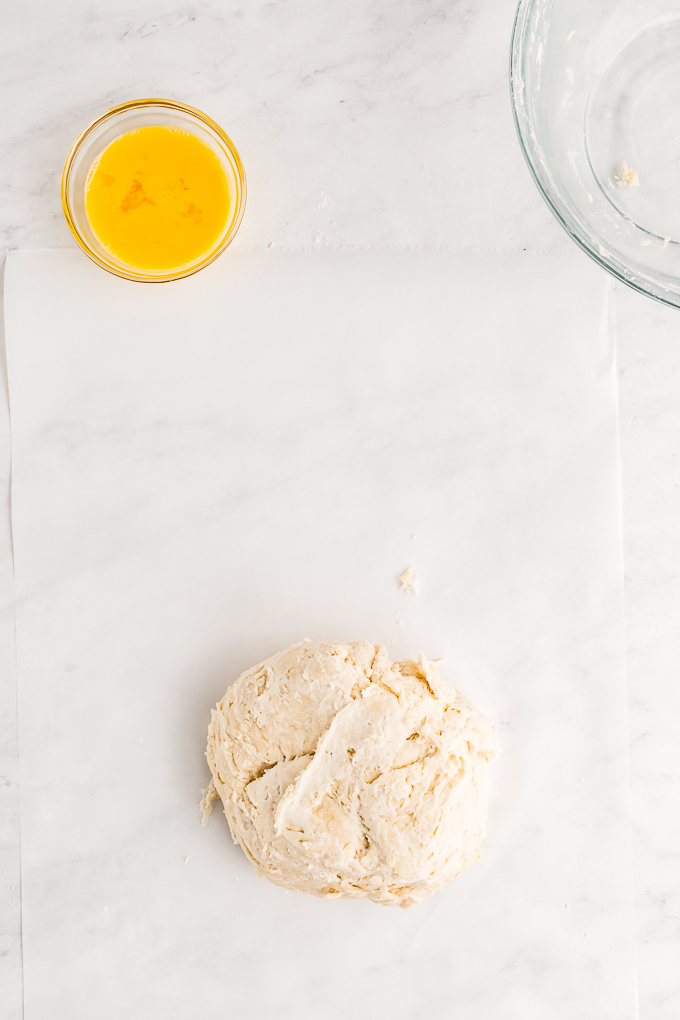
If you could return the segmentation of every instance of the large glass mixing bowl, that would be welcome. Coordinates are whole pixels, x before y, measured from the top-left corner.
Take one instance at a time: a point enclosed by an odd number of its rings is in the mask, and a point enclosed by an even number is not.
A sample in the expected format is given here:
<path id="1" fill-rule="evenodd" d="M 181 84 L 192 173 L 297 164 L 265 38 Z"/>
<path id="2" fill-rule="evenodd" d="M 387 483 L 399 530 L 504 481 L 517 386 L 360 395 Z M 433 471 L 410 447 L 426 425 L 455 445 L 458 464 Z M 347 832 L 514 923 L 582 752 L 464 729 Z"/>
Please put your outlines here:
<path id="1" fill-rule="evenodd" d="M 661 301 L 680 308 L 680 0 L 520 0 L 514 27 L 511 57 L 511 87 L 514 113 L 522 148 L 540 191 L 567 232 L 593 259 L 626 284 Z"/>

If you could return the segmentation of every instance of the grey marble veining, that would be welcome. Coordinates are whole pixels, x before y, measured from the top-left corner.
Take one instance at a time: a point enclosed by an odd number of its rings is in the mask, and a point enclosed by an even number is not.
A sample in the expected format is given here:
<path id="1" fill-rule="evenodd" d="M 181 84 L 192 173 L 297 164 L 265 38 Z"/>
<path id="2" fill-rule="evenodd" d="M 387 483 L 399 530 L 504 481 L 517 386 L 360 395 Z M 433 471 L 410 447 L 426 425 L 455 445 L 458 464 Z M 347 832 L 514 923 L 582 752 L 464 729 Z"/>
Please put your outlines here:
<path id="1" fill-rule="evenodd" d="M 74 137 L 94 116 L 116 103 L 142 96 L 168 96 L 200 107 L 222 124 L 239 148 L 247 171 L 250 200 L 238 240 L 240 244 L 439 244 L 566 248 L 570 244 L 535 193 L 516 142 L 507 87 L 508 52 L 515 0 L 401 0 L 321 4 L 312 0 L 285 2 L 202 0 L 196 3 L 127 2 L 50 4 L 47 0 L 29 0 L 4 12 L 0 60 L 3 166 L 0 172 L 0 243 L 13 247 L 71 244 L 58 196 L 61 166 Z"/>
<path id="2" fill-rule="evenodd" d="M 248 174 L 249 203 L 238 244 L 442 244 L 566 250 L 570 245 L 535 191 L 516 143 L 507 88 L 507 57 L 515 0 L 397 0 L 389 5 L 372 0 L 333 5 L 300 0 L 270 2 L 105 2 L 28 0 L 4 9 L 0 37 L 0 145 L 0 247 L 73 245 L 59 203 L 59 178 L 64 157 L 77 132 L 108 105 L 142 95 L 166 95 L 200 106 L 224 125 L 241 150 Z M 636 859 L 637 863 L 640 1003 L 643 1020 L 678 1016 L 677 866 L 680 836 L 674 823 L 680 791 L 676 749 L 680 738 L 680 708 L 677 702 L 677 575 L 673 556 L 679 540 L 676 507 L 680 470 L 675 452 L 678 316 L 625 291 L 617 295 L 623 462 L 625 478 L 627 607 Z M 6 411 L 0 417 L 0 604 L 2 611 L 0 686 L 0 962 L 6 1018 L 19 1017 L 20 975 L 17 826 L 18 820 L 11 564 L 8 515 L 9 441 Z"/>

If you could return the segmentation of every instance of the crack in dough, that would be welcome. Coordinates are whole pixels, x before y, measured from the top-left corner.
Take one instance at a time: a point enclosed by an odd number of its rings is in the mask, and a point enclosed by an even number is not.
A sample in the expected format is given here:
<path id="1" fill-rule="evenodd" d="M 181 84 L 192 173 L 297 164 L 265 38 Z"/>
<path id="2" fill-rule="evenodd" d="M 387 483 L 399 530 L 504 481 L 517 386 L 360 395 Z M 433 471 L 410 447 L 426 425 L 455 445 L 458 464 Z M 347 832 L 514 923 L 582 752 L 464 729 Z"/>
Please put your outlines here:
<path id="1" fill-rule="evenodd" d="M 392 663 L 383 647 L 364 641 L 348 643 L 306 641 L 286 649 L 241 674 L 212 713 L 207 751 L 216 796 L 220 796 L 234 841 L 240 845 L 260 875 L 281 886 L 327 898 L 369 898 L 377 903 L 409 907 L 437 890 L 481 857 L 488 805 L 487 765 L 498 754 L 495 730 L 464 696 L 443 681 L 434 662 L 424 657 Z"/>

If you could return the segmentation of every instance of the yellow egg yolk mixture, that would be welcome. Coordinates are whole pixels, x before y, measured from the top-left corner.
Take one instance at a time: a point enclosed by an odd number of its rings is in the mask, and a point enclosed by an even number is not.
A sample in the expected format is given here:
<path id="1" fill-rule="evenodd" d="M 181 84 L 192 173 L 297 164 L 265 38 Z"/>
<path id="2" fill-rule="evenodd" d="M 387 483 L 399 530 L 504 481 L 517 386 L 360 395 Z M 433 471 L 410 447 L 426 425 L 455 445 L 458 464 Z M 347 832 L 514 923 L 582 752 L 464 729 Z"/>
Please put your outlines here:
<path id="1" fill-rule="evenodd" d="M 208 251 L 223 231 L 229 214 L 230 196 L 226 175 L 218 158 L 206 144 L 189 132 L 165 126 L 148 126 L 123 134 L 108 146 L 90 171 L 85 198 L 86 213 L 94 232 L 103 246 L 129 266 L 142 270 L 160 271 L 175 269 L 193 261 Z"/>

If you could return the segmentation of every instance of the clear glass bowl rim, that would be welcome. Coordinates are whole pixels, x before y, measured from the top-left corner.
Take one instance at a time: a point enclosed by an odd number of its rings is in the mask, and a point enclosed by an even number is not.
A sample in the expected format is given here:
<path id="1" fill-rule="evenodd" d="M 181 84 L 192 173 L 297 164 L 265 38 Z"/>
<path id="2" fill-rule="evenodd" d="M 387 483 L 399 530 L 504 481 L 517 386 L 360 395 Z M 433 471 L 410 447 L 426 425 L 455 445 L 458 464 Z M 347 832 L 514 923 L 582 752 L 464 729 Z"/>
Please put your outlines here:
<path id="1" fill-rule="evenodd" d="M 528 132 L 525 137 L 520 109 L 524 104 L 518 101 L 520 92 L 523 88 L 524 30 L 537 0 L 519 0 L 514 20 L 510 50 L 510 91 L 513 116 L 521 150 L 537 188 L 555 217 L 572 240 L 598 265 L 624 284 L 641 294 L 674 308 L 680 308 L 680 291 L 673 295 L 667 292 L 655 291 L 652 285 L 645 286 L 628 274 L 625 265 L 608 260 L 602 257 L 567 219 L 568 205 L 562 210 L 547 186 L 543 184 L 539 171 L 540 161 L 537 157 L 537 151 Z"/>
<path id="2" fill-rule="evenodd" d="M 119 104 L 105 111 L 82 130 L 73 143 L 66 158 L 61 179 L 61 204 L 67 223 L 77 243 L 89 258 L 102 268 L 115 275 L 135 282 L 156 283 L 171 282 L 194 274 L 218 258 L 233 240 L 244 215 L 246 200 L 246 181 L 245 172 L 238 152 L 233 142 L 218 124 L 199 109 L 174 100 L 158 98 L 144 98 Z M 189 115 L 210 127 L 217 135 L 233 159 L 240 186 L 239 199 L 236 211 L 227 233 L 218 248 L 211 252 L 198 262 L 190 264 L 187 268 L 182 267 L 164 274 L 149 275 L 131 268 L 127 271 L 103 259 L 80 232 L 73 215 L 69 193 L 70 180 L 80 148 L 93 130 L 115 115 L 134 110 L 159 107 Z"/>

